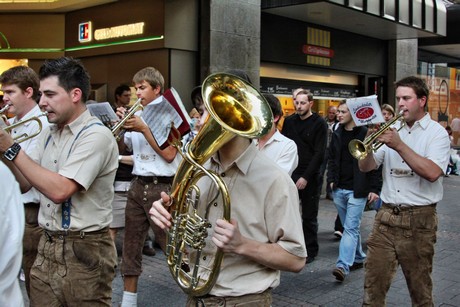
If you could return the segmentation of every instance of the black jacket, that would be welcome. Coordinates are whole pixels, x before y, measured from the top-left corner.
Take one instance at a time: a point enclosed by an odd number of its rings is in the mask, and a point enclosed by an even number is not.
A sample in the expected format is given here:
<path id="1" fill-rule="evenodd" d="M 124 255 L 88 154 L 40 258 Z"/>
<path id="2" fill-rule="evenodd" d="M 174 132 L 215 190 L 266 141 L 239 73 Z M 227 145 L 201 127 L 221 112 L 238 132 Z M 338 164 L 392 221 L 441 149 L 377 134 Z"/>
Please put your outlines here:
<path id="1" fill-rule="evenodd" d="M 354 197 L 359 198 L 367 197 L 370 192 L 373 192 L 379 195 L 382 185 L 382 174 L 380 169 L 371 171 L 366 173 L 360 171 L 359 168 L 357 159 L 353 159 L 353 185 Z M 340 125 L 338 129 L 333 132 L 331 142 L 329 148 L 329 154 L 327 180 L 328 185 L 334 182 L 334 189 L 341 178 L 339 178 L 341 157 L 342 139 L 342 134 L 344 130 L 343 125 Z M 363 141 L 367 132 L 367 128 L 363 126 L 353 128 L 354 138 Z"/>

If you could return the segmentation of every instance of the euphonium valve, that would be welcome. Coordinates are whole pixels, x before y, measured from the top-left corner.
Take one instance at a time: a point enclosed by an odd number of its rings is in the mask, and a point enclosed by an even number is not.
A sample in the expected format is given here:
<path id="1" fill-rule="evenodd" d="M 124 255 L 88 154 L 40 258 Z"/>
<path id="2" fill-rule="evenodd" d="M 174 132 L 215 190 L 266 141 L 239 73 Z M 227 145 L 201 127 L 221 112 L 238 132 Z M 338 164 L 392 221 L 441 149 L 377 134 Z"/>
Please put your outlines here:
<path id="1" fill-rule="evenodd" d="M 173 182 L 171 193 L 172 203 L 170 210 L 172 217 L 172 226 L 168 232 L 168 240 L 166 250 L 168 265 L 175 280 L 185 293 L 194 296 L 203 296 L 211 290 L 217 280 L 222 260 L 224 256 L 222 251 L 214 246 L 213 262 L 208 260 L 204 250 L 212 241 L 206 240 L 213 227 L 213 221 L 209 215 L 210 209 L 221 204 L 222 219 L 230 220 L 230 198 L 227 186 L 222 178 L 213 171 L 205 169 L 202 165 L 227 142 L 237 135 L 249 138 L 259 138 L 268 132 L 272 125 L 273 117 L 270 107 L 264 98 L 254 87 L 243 80 L 231 74 L 219 73 L 208 76 L 202 85 L 202 92 L 204 104 L 209 114 L 208 119 L 194 139 L 181 151 L 180 141 L 173 143 L 183 158 Z M 208 180 L 202 186 L 210 187 L 208 181 L 216 192 L 206 199 L 201 199 L 200 180 Z"/>

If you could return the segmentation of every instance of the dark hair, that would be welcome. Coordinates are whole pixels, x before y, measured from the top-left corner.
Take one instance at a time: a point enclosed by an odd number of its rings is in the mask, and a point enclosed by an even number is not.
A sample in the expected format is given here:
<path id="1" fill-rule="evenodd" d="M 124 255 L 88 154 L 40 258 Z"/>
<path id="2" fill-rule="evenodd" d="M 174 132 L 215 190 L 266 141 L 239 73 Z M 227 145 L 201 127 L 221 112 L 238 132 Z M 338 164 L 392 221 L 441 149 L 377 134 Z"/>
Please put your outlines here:
<path id="1" fill-rule="evenodd" d="M 281 103 L 277 97 L 271 94 L 263 94 L 263 96 L 267 101 L 270 107 L 274 117 L 277 116 L 281 117 L 283 114 Z"/>
<path id="2" fill-rule="evenodd" d="M 16 85 L 24 92 L 27 88 L 31 87 L 33 90 L 32 100 L 33 98 L 36 102 L 39 98 L 39 80 L 38 76 L 34 70 L 29 67 L 25 66 L 15 66 L 3 72 L 0 77 L 0 83 L 4 85 Z"/>
<path id="3" fill-rule="evenodd" d="M 396 82 L 395 83 L 395 88 L 400 87 L 408 87 L 412 88 L 419 99 L 425 96 L 428 103 L 429 93 L 429 89 L 427 85 L 423 79 L 414 76 L 410 76 L 405 78 L 404 78 Z"/>
<path id="4" fill-rule="evenodd" d="M 128 85 L 124 84 L 122 84 L 118 86 L 115 90 L 115 101 L 117 98 L 117 96 L 121 96 L 125 91 L 131 91 L 131 89 Z"/>
<path id="5" fill-rule="evenodd" d="M 91 87 L 90 82 L 90 77 L 80 60 L 69 57 L 60 57 L 62 58 L 46 60 L 39 70 L 39 76 L 40 80 L 53 76 L 58 76 L 58 84 L 68 92 L 78 87 L 82 93 L 82 102 L 85 103 L 89 96 Z"/>

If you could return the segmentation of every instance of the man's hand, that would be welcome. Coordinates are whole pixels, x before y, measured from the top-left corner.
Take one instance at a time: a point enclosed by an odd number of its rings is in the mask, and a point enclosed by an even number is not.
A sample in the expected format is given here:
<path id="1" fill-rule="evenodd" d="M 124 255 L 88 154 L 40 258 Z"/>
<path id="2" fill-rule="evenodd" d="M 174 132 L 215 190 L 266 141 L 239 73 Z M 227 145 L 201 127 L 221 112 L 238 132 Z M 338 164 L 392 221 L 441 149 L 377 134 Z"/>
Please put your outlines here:
<path id="1" fill-rule="evenodd" d="M 397 150 L 397 148 L 402 142 L 399 135 L 398 130 L 394 128 L 389 128 L 378 137 L 377 140 L 385 144 L 389 147 L 393 149 Z"/>
<path id="2" fill-rule="evenodd" d="M 379 200 L 379 196 L 375 193 L 371 192 L 368 195 L 367 200 L 368 198 L 368 203 L 371 203 L 377 200 L 378 198 Z"/>
<path id="3" fill-rule="evenodd" d="M 296 185 L 296 186 L 298 190 L 302 190 L 305 189 L 308 183 L 308 182 L 305 178 L 301 177 L 297 180 Z"/>
<path id="4" fill-rule="evenodd" d="M 124 125 L 123 126 L 126 130 L 131 131 L 141 132 L 141 133 L 147 129 L 149 130 L 149 128 L 141 118 L 137 116 L 133 115 L 131 118 L 127 119 Z"/>
<path id="5" fill-rule="evenodd" d="M 150 217 L 156 225 L 163 229 L 168 229 L 172 226 L 171 219 L 171 215 L 166 208 L 171 205 L 171 199 L 169 195 L 165 192 L 161 192 L 161 199 L 153 202 L 151 209 L 149 211 Z"/>
<path id="6" fill-rule="evenodd" d="M 2 129 L 0 129 L 0 152 L 3 153 L 10 147 L 12 146 L 14 142 L 10 134 L 9 134 Z"/>
<path id="7" fill-rule="evenodd" d="M 214 230 L 214 234 L 212 240 L 216 246 L 220 248 L 223 252 L 234 253 L 238 253 L 238 248 L 242 246 L 244 242 L 244 238 L 241 234 L 238 227 L 238 222 L 232 218 L 229 223 L 228 221 L 222 219 L 218 219 L 215 226 Z"/>

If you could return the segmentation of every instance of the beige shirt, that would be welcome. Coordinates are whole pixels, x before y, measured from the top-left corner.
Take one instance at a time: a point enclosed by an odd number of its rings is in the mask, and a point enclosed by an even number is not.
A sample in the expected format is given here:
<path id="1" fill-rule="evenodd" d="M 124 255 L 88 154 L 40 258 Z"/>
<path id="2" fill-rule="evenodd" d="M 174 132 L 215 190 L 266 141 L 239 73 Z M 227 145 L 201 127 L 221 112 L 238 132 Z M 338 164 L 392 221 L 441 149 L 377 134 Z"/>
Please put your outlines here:
<path id="1" fill-rule="evenodd" d="M 92 123 L 101 123 L 98 119 L 90 115 L 89 111 L 86 111 L 72 123 L 64 127 L 62 131 L 58 131 L 56 126 L 52 125 L 39 135 L 38 146 L 29 156 L 42 166 L 67 178 L 72 179 L 80 185 L 81 189 L 71 197 L 72 204 L 71 213 L 70 231 L 82 230 L 87 231 L 96 231 L 109 225 L 112 219 L 113 184 L 118 163 L 118 147 L 112 134 L 105 126 Z M 53 231 L 62 230 L 62 205 L 54 203 L 43 195 L 41 195 L 40 204 L 39 223 L 44 229 Z"/>
<path id="2" fill-rule="evenodd" d="M 250 146 L 229 168 L 224 170 L 218 161 L 217 154 L 205 164 L 205 168 L 216 171 L 224 180 L 229 190 L 231 206 L 231 218 L 236 219 L 242 235 L 257 241 L 277 243 L 284 249 L 290 253 L 304 258 L 307 254 L 305 246 L 299 209 L 298 192 L 292 180 L 286 172 L 282 170 L 271 160 L 254 146 Z M 229 253 L 224 255 L 220 273 L 216 283 L 210 294 L 218 296 L 238 296 L 246 294 L 263 292 L 264 290 L 278 286 L 280 282 L 280 271 L 271 269 L 242 256 Z M 211 184 L 209 179 L 206 177 L 197 183 L 201 192 L 200 201 L 210 202 L 216 190 Z M 201 260 L 201 264 L 208 264 L 213 262 L 216 248 L 210 239 L 212 235 L 212 229 L 210 229 Z M 210 212 L 210 221 L 214 224 L 215 219 L 222 218 L 222 205 L 213 206 L 211 201 Z M 221 204 L 220 198 L 217 203 Z"/>

